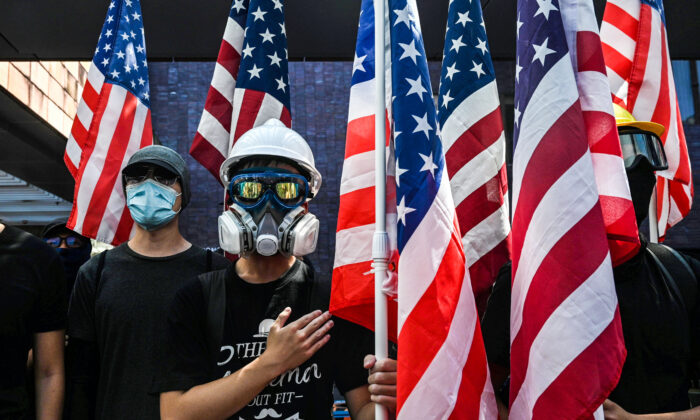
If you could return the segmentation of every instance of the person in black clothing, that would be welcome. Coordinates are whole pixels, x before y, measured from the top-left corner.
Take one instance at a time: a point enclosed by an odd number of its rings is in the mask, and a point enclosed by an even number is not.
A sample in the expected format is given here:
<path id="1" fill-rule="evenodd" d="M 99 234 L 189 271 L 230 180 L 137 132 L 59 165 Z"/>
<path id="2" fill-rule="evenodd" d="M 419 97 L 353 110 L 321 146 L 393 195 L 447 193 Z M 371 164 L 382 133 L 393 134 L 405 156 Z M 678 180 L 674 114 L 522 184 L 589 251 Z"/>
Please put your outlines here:
<path id="1" fill-rule="evenodd" d="M 661 244 L 649 243 L 640 235 L 641 248 L 636 255 L 613 269 L 616 290 L 627 356 L 619 382 L 604 405 L 605 419 L 632 419 L 641 414 L 643 419 L 700 419 L 700 406 L 690 410 L 688 392 L 692 375 L 700 372 L 700 300 L 698 284 L 700 276 L 700 262 Z M 666 169 L 667 165 L 659 137 L 664 127 L 653 123 L 637 122 L 622 108 L 615 109 L 629 185 L 638 226 L 646 219 L 651 196 L 656 180 L 654 171 Z M 482 323 L 482 328 L 493 384 L 502 402 L 508 403 L 509 339 L 511 264 L 507 263 L 501 270 L 493 288 Z"/>
<path id="2" fill-rule="evenodd" d="M 90 259 L 92 248 L 90 239 L 75 232 L 67 228 L 65 219 L 56 219 L 45 226 L 41 236 L 44 241 L 58 252 L 63 264 L 65 275 L 67 296 L 70 297 L 79 268 Z"/>
<path id="3" fill-rule="evenodd" d="M 174 151 L 163 146 L 149 146 L 136 152 L 121 173 L 129 210 L 136 223 L 133 237 L 126 243 L 92 258 L 79 270 L 69 307 L 68 384 L 66 407 L 66 419 L 94 418 L 99 419 L 160 419 L 158 398 L 148 393 L 154 379 L 154 368 L 161 357 L 158 346 L 164 339 L 163 331 L 167 310 L 175 293 L 187 279 L 205 272 L 227 267 L 227 259 L 190 244 L 181 234 L 178 225 L 178 213 L 188 205 L 190 197 L 189 173 L 183 158 Z"/>
<path id="4" fill-rule="evenodd" d="M 78 270 L 82 264 L 89 260 L 92 247 L 89 239 L 72 231 L 66 227 L 66 218 L 60 218 L 51 222 L 44 227 L 41 237 L 46 243 L 57 251 L 59 255 L 64 269 L 66 289 L 66 300 L 70 297 Z M 28 420 L 35 419 L 35 391 L 33 360 L 33 350 L 30 350 L 28 355 L 26 384 L 29 408 Z"/>
<path id="5" fill-rule="evenodd" d="M 375 410 L 373 400 L 390 401 L 395 393 L 395 363 L 388 361 L 377 362 L 370 356 L 365 364 L 363 357 L 372 351 L 373 335 L 364 328 L 330 316 L 327 311 L 330 293 L 330 281 L 315 276 L 314 271 L 299 258 L 315 250 L 319 223 L 308 211 L 307 201 L 317 193 L 322 178 L 315 168 L 311 149 L 302 137 L 275 119 L 242 135 L 221 168 L 222 184 L 228 185 L 229 207 L 219 219 L 220 244 L 227 252 L 241 254 L 241 258 L 227 269 L 199 276 L 178 292 L 169 313 L 165 345 L 168 350 L 155 391 L 160 392 L 163 419 L 302 419 L 309 420 L 330 418 L 333 401 L 333 383 L 344 394 L 353 419 L 373 419 Z M 373 368 L 374 389 L 369 390 L 367 368 Z"/>
<path id="6" fill-rule="evenodd" d="M 36 419 L 59 419 L 62 407 L 64 391 L 64 366 L 63 362 L 64 332 L 66 321 L 66 301 L 64 271 L 58 254 L 40 239 L 13 227 L 0 224 L 0 313 L 0 419 L 24 419 L 32 415 L 25 385 L 25 372 L 29 350 L 33 348 L 36 398 Z"/>

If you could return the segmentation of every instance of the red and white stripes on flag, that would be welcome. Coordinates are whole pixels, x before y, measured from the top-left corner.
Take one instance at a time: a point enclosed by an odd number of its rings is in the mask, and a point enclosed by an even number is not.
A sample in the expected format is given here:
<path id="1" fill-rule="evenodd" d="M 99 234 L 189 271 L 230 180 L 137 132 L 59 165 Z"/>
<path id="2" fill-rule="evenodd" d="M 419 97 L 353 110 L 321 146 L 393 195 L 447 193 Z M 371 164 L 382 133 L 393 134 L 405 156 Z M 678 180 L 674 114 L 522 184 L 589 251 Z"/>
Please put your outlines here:
<path id="1" fill-rule="evenodd" d="M 369 329 L 374 330 L 374 277 L 371 272 L 372 259 L 371 244 L 375 229 L 375 119 L 374 110 L 376 81 L 374 77 L 374 14 L 372 5 L 366 11 L 363 3 L 355 62 L 353 66 L 350 93 L 345 155 L 340 184 L 340 197 L 336 233 L 336 242 L 330 305 L 330 311 L 335 315 L 361 325 Z M 389 280 L 385 288 L 388 295 L 388 336 L 393 341 L 397 341 L 396 320 L 397 307 L 396 296 L 396 267 L 398 255 L 396 251 L 396 196 L 393 158 L 390 145 L 391 139 L 390 108 L 387 112 L 387 170 L 386 225 L 393 252 L 391 265 L 395 268 L 389 275 Z M 385 77 L 386 89 L 386 104 L 391 104 L 391 54 L 388 50 L 385 56 L 385 64 L 389 77 Z M 386 34 L 388 40 L 389 30 L 387 25 Z"/>
<path id="2" fill-rule="evenodd" d="M 141 148 L 152 144 L 152 130 L 148 91 L 148 79 L 145 44 L 139 0 L 132 0 L 127 2 L 120 1 L 111 3 L 93 59 L 67 144 L 64 160 L 76 183 L 72 211 L 67 224 L 68 228 L 88 237 L 116 245 L 129 239 L 133 224 L 129 211 L 126 207 L 121 172 L 131 155 Z"/>
<path id="3" fill-rule="evenodd" d="M 227 23 L 202 115 L 193 143 L 190 150 L 190 155 L 203 165 L 218 179 L 220 166 L 226 158 L 230 149 L 230 141 L 231 123 L 233 111 L 233 101 L 244 35 L 244 29 L 229 16 Z"/>
<path id="4" fill-rule="evenodd" d="M 693 197 L 693 184 L 687 146 L 675 89 L 665 25 L 662 0 L 608 0 L 600 31 L 603 44 L 603 51 L 614 102 L 631 112 L 636 119 L 642 121 L 652 121 L 662 125 L 667 129 L 661 138 L 669 166 L 667 170 L 657 172 L 657 211 L 659 238 L 663 239 L 668 228 L 676 224 L 689 213 Z"/>
<path id="5" fill-rule="evenodd" d="M 458 0 L 450 2 L 441 77 L 438 113 L 446 162 L 473 290 L 478 306 L 483 309 L 499 270 L 510 258 L 510 229 L 507 176 L 505 158 L 506 144 L 495 74 L 490 56 L 480 2 Z M 476 74 L 468 70 L 476 65 L 482 71 Z M 454 48 L 461 43 L 467 44 L 462 48 Z"/>
<path id="6" fill-rule="evenodd" d="M 445 149 L 438 133 L 438 122 L 416 3 L 412 0 L 393 0 L 389 3 L 391 49 L 392 53 L 392 120 L 394 127 L 394 149 L 397 221 L 398 271 L 398 312 L 397 419 L 495 419 L 497 415 L 496 403 L 490 379 L 480 325 L 445 159 Z"/>
<path id="7" fill-rule="evenodd" d="M 385 31 L 388 40 L 386 54 L 386 86 L 387 103 L 393 104 L 388 115 L 394 141 L 388 142 L 387 199 L 387 224 L 392 250 L 392 275 L 398 289 L 398 309 L 394 299 L 389 302 L 389 335 L 394 336 L 398 327 L 398 364 L 397 399 L 398 419 L 454 418 L 459 419 L 497 419 L 495 399 L 490 381 L 481 331 L 445 164 L 443 148 L 437 133 L 437 124 L 428 71 L 415 3 L 411 0 L 393 0 L 388 2 Z M 363 0 L 353 72 L 349 120 L 336 239 L 336 252 L 330 308 L 333 314 L 373 328 L 373 280 L 371 274 L 371 247 L 374 230 L 374 85 L 374 9 L 372 0 Z"/>
<path id="8" fill-rule="evenodd" d="M 613 266 L 617 266 L 637 254 L 640 247 L 639 234 L 622 156 L 622 152 L 611 101 L 608 93 L 610 88 L 606 74 L 600 38 L 594 11 L 587 0 L 578 0 L 573 2 L 565 2 L 561 4 L 563 20 L 580 98 L 582 112 L 594 170 Z"/>
<path id="9" fill-rule="evenodd" d="M 510 230 L 507 177 L 505 163 L 505 136 L 503 130 L 497 90 L 495 80 L 462 102 L 441 128 L 441 137 L 446 148 L 446 160 L 462 238 L 473 289 L 477 301 L 484 301 L 479 297 L 487 297 L 499 270 L 510 258 Z"/>
<path id="10" fill-rule="evenodd" d="M 272 3 L 260 0 L 240 1 L 233 0 L 201 119 L 189 154 L 211 172 L 218 181 L 220 167 L 234 143 L 242 134 L 272 118 L 278 119 L 291 127 L 291 116 L 289 108 L 289 87 L 285 28 L 282 4 L 277 2 Z"/>
<path id="11" fill-rule="evenodd" d="M 517 59 L 519 76 L 516 83 L 513 173 L 513 209 L 512 232 L 513 271 L 511 305 L 511 354 L 510 419 L 575 419 L 602 418 L 601 405 L 617 383 L 626 356 L 604 219 L 589 135 L 591 101 L 602 100 L 579 84 L 587 77 L 599 77 L 582 71 L 595 48 L 597 38 L 587 32 L 594 32 L 592 0 L 559 0 L 558 7 L 547 1 L 519 0 Z M 598 105 L 608 114 L 608 106 Z"/>

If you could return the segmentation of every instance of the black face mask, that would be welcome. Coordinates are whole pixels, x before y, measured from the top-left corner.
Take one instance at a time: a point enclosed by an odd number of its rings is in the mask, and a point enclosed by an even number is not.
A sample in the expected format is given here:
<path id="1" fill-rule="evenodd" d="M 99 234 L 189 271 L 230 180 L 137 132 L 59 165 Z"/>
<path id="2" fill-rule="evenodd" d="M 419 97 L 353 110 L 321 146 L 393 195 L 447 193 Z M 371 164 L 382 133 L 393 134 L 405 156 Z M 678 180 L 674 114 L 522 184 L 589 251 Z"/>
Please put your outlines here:
<path id="1" fill-rule="evenodd" d="M 642 156 L 638 156 L 636 160 L 626 170 L 631 196 L 638 226 L 647 218 L 651 196 L 656 183 L 656 177 L 651 165 L 647 159 Z"/>
<path id="2" fill-rule="evenodd" d="M 66 285 L 68 288 L 68 293 L 70 294 L 79 269 L 85 262 L 89 260 L 91 251 L 91 247 L 90 245 L 79 248 L 60 248 L 56 249 L 63 263 L 66 279 Z"/>

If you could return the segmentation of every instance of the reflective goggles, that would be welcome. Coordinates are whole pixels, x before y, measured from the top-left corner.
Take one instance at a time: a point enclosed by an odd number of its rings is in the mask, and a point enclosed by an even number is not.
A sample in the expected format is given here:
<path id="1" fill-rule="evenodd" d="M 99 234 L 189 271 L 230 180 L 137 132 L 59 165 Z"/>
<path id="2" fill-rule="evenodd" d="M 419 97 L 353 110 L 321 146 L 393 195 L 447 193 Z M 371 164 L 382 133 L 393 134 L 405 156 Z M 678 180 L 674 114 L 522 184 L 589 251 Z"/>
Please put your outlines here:
<path id="1" fill-rule="evenodd" d="M 133 168 L 129 168 L 129 172 L 124 174 L 125 185 L 132 185 L 140 183 L 150 178 L 161 184 L 168 186 L 174 185 L 178 179 L 177 175 L 163 168 L 149 165 L 145 165 L 143 166 L 138 166 Z"/>
<path id="2" fill-rule="evenodd" d="M 228 187 L 229 196 L 234 202 L 244 208 L 252 208 L 259 204 L 268 193 L 282 206 L 286 208 L 295 208 L 305 202 L 308 196 L 308 182 L 303 176 L 296 174 L 279 173 L 269 172 L 267 173 L 245 173 L 233 177 Z"/>
<path id="3" fill-rule="evenodd" d="M 59 248 L 63 242 L 69 248 L 79 248 L 83 246 L 83 241 L 80 237 L 69 235 L 64 237 L 58 236 L 45 238 L 44 241 L 50 246 L 54 248 Z"/>
<path id="4" fill-rule="evenodd" d="M 654 134 L 646 131 L 636 130 L 627 130 L 619 132 L 620 141 L 625 167 L 630 169 L 640 160 L 636 157 L 641 156 L 647 158 L 654 171 L 668 169 L 668 164 L 661 140 Z"/>

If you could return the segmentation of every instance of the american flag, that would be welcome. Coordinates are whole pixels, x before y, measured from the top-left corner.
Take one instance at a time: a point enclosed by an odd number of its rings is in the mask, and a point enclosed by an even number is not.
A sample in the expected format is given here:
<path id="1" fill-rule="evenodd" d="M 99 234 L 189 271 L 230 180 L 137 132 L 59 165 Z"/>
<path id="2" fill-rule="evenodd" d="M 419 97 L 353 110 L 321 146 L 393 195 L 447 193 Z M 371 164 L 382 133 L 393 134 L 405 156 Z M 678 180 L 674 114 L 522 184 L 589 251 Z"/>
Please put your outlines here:
<path id="1" fill-rule="evenodd" d="M 64 160 L 76 183 L 72 210 L 67 226 L 78 233 L 107 243 L 118 244 L 127 240 L 134 224 L 126 207 L 120 172 L 134 152 L 153 143 L 150 107 L 148 73 L 143 25 L 139 0 L 115 0 L 110 2 L 105 22 L 102 29 L 65 151 Z"/>
<path id="2" fill-rule="evenodd" d="M 598 41 L 592 0 L 519 0 L 514 132 L 512 249 L 513 275 L 511 306 L 511 352 L 510 419 L 546 418 L 591 418 L 595 414 L 601 417 L 600 406 L 618 380 L 626 353 L 623 340 L 612 270 L 612 265 L 587 129 L 586 102 L 592 100 L 580 92 L 577 78 Z"/>
<path id="3" fill-rule="evenodd" d="M 610 88 L 606 74 L 600 37 L 594 13 L 589 9 L 591 0 L 578 0 L 572 3 L 566 2 L 561 5 L 571 11 L 562 15 L 580 99 L 582 112 L 592 160 L 613 266 L 617 266 L 636 255 L 640 247 L 639 235 L 633 205 L 625 171 L 620 142 L 609 92 Z"/>
<path id="4" fill-rule="evenodd" d="M 291 126 L 287 41 L 282 0 L 234 0 L 230 12 L 201 119 L 189 153 L 219 180 L 219 169 L 234 143 L 242 134 L 272 118 L 276 118 Z"/>
<path id="5" fill-rule="evenodd" d="M 395 190 L 396 215 L 394 221 L 398 254 L 398 382 L 397 395 L 399 419 L 434 418 L 497 418 L 496 407 L 487 367 L 481 332 L 447 174 L 443 149 L 438 133 L 438 127 L 427 65 L 415 2 L 410 0 L 393 0 L 389 2 L 390 74 L 390 96 L 393 100 L 390 121 L 393 125 L 394 153 L 388 153 L 396 180 L 387 187 Z M 367 53 L 373 44 L 373 0 L 364 0 L 363 4 L 351 95 L 359 90 L 358 86 L 372 79 L 371 66 L 373 54 Z M 339 239 L 342 235 L 353 236 L 353 227 L 341 225 L 340 219 L 348 219 L 368 226 L 373 200 L 366 194 L 364 202 L 356 201 L 356 207 L 343 206 L 343 195 L 339 217 Z M 351 154 L 345 161 L 342 184 L 351 185 L 354 181 L 369 186 L 371 182 L 363 177 L 361 170 L 354 173 L 360 154 Z M 367 287 L 358 271 L 355 278 L 344 276 L 342 288 L 334 284 L 334 293 Z M 357 247 L 371 248 L 371 235 L 355 237 Z M 346 152 L 355 148 L 349 133 Z M 351 105 L 349 130 L 355 121 Z M 337 246 L 337 253 L 351 252 Z M 358 71 L 360 63 L 364 71 Z"/>
<path id="6" fill-rule="evenodd" d="M 375 228 L 375 139 L 374 134 L 375 118 L 374 114 L 375 92 L 374 9 L 371 0 L 363 0 L 360 18 L 350 92 L 349 108 L 345 156 L 340 186 L 340 199 L 336 235 L 336 244 L 330 305 L 330 311 L 336 315 L 374 330 L 374 276 L 370 275 L 372 260 L 371 244 Z M 390 297 L 387 302 L 389 323 L 388 334 L 392 341 L 397 340 L 396 323 L 397 304 L 396 299 L 396 268 L 398 254 L 396 250 L 396 193 L 394 177 L 394 165 L 391 158 L 391 150 L 388 146 L 387 167 L 386 226 L 393 254 L 391 264 L 395 268 L 389 274 L 385 290 Z M 389 107 L 386 114 L 390 119 L 391 89 L 391 61 L 390 50 L 385 53 L 386 79 L 386 103 Z M 387 146 L 391 140 L 391 124 L 387 123 Z"/>
<path id="7" fill-rule="evenodd" d="M 600 32 L 603 43 L 603 51 L 614 102 L 631 112 L 637 120 L 657 122 L 667 129 L 661 138 L 663 143 L 669 166 L 668 170 L 657 172 L 657 213 L 659 237 L 663 239 L 668 228 L 676 224 L 689 213 L 693 198 L 693 184 L 687 146 L 676 94 L 667 39 L 663 4 L 661 0 L 609 0 L 606 5 Z"/>
<path id="8" fill-rule="evenodd" d="M 438 114 L 447 170 L 449 177 L 473 289 L 478 303 L 484 304 L 500 267 L 510 259 L 510 229 L 505 158 L 505 138 L 494 70 L 490 55 L 480 2 L 457 0 L 450 3 L 438 103 Z"/>

